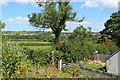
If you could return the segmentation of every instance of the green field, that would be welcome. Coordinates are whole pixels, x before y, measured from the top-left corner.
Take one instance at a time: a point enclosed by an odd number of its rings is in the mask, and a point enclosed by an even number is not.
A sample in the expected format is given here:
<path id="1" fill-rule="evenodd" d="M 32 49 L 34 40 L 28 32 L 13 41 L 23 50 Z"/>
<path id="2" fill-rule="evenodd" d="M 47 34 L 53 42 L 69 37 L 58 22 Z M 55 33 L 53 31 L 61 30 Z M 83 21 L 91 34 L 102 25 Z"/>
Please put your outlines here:
<path id="1" fill-rule="evenodd" d="M 107 66 L 105 65 L 96 65 L 90 64 L 87 62 L 82 66 L 93 69 L 97 69 Z"/>
<path id="2" fill-rule="evenodd" d="M 34 41 L 12 41 L 12 42 L 20 45 L 21 46 L 50 46 L 54 44 L 51 42 L 46 42 Z"/>
<path id="3" fill-rule="evenodd" d="M 51 49 L 52 47 L 53 42 L 52 44 L 52 42 L 48 42 L 34 41 L 11 41 L 14 43 L 24 46 L 25 48 L 32 49 L 41 49 L 39 50 Z M 28 38 L 28 40 L 29 40 L 29 39 Z"/>
<path id="4" fill-rule="evenodd" d="M 53 47 L 51 46 L 24 46 L 25 48 L 32 49 L 41 49 L 39 50 L 51 49 Z"/>
<path id="5" fill-rule="evenodd" d="M 52 42 L 47 42 L 35 41 L 13 41 L 11 42 L 18 43 L 37 43 L 48 44 L 52 44 Z"/>
<path id="6" fill-rule="evenodd" d="M 38 39 L 11 39 L 11 41 L 41 41 Z"/>

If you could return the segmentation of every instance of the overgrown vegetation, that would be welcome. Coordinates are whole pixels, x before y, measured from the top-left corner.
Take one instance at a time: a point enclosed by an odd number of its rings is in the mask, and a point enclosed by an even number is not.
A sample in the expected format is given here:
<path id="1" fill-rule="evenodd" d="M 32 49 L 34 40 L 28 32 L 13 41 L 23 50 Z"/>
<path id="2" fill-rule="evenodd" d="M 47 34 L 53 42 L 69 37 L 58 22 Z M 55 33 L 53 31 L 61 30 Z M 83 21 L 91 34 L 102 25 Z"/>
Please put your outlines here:
<path id="1" fill-rule="evenodd" d="M 88 29 L 84 28 L 86 27 L 81 26 L 79 27 L 77 27 L 70 36 L 68 40 L 63 42 L 62 44 L 57 47 L 57 51 L 58 50 L 64 53 L 64 57 L 65 61 L 70 62 L 76 62 L 81 60 L 92 59 L 93 54 L 95 54 L 95 51 L 98 51 L 103 54 L 110 54 L 116 50 L 117 48 L 117 47 L 113 42 L 111 45 L 107 45 L 103 42 L 101 43 L 97 41 L 97 38 L 99 39 L 99 37 L 94 38 L 96 37 L 94 37 L 93 33 L 92 33 L 90 28 Z"/>
<path id="2" fill-rule="evenodd" d="M 57 61 L 62 59 L 64 63 L 76 63 L 74 67 L 74 65 L 70 67 L 63 70 L 65 73 L 72 77 L 77 77 L 78 75 L 78 71 L 77 73 L 79 63 L 81 60 L 93 59 L 93 55 L 95 54 L 95 51 L 99 51 L 101 53 L 106 54 L 110 54 L 116 50 L 117 48 L 113 42 L 111 45 L 107 45 L 103 42 L 99 42 L 100 36 L 100 34 L 91 32 L 91 28 L 88 28 L 88 29 L 82 26 L 78 27 L 73 31 L 73 33 L 68 34 L 64 34 L 63 33 L 64 37 L 59 38 L 64 40 L 62 41 L 61 41 L 59 45 L 55 45 L 51 42 L 41 42 L 42 40 L 38 41 L 40 40 L 38 38 L 30 39 L 27 37 L 16 40 L 18 39 L 10 39 L 10 37 L 9 36 L 8 40 L 11 40 L 9 44 L 4 42 L 5 45 L 3 47 L 3 61 L 6 63 L 2 63 L 4 64 L 4 68 L 3 68 L 5 72 L 4 75 L 4 77 L 25 77 L 28 75 L 24 76 L 22 75 L 25 74 L 29 74 L 29 76 L 27 77 L 33 76 L 34 72 L 31 67 L 30 69 L 28 66 L 30 65 L 33 66 L 37 66 L 33 69 L 38 69 L 41 67 L 48 65 L 52 63 L 52 58 L 54 58 L 56 66 L 57 68 Z M 91 68 L 93 68 L 93 66 L 87 65 L 85 65 Z M 96 66 L 97 68 L 101 68 L 103 66 Z M 30 64 L 26 62 L 25 60 L 30 61 Z M 28 68 L 32 71 L 33 72 L 28 72 Z M 52 51 L 54 51 L 54 55 L 52 55 Z M 10 66 L 6 67 L 7 63 Z M 47 73 L 46 76 L 50 77 Z M 9 62 L 5 61 L 6 60 L 11 61 Z M 22 65 L 24 68 L 24 69 L 20 66 Z M 21 58 L 22 55 L 24 59 Z M 17 55 L 20 54 L 20 56 Z M 13 56 L 12 57 L 12 58 L 9 57 Z M 66 37 L 65 39 L 63 38 Z M 10 54 L 9 56 L 7 55 Z M 17 58 L 15 57 L 18 56 Z M 24 71 L 26 72 L 21 72 Z M 41 77 L 43 76 L 38 76 Z M 32 36 L 34 36 L 33 34 Z M 76 65 L 77 63 L 78 65 Z M 19 60 L 16 60 L 17 59 Z M 13 67 L 10 67 L 11 66 Z M 20 69 L 17 69 L 18 68 Z"/>
<path id="3" fill-rule="evenodd" d="M 4 78 L 14 78 L 18 77 L 18 78 L 22 77 L 26 77 L 28 71 L 30 66 L 31 62 L 28 58 L 27 60 L 27 55 L 25 50 L 18 45 L 12 43 L 8 41 L 6 42 L 7 41 L 3 42 L 2 51 L 2 62 L 3 74 Z"/>
<path id="4" fill-rule="evenodd" d="M 85 61 L 89 59 L 94 59 L 93 56 L 95 54 L 95 50 L 102 54 L 110 54 L 112 53 L 119 48 L 120 39 L 119 38 L 119 34 L 120 30 L 119 26 L 120 26 L 118 17 L 120 12 L 113 13 L 109 20 L 105 23 L 105 29 L 99 33 L 95 33 L 91 32 L 91 27 L 86 28 L 83 26 L 79 26 L 71 33 L 61 33 L 62 30 L 66 30 L 65 27 L 66 27 L 65 22 L 68 21 L 76 21 L 81 22 L 84 18 L 81 20 L 75 20 L 76 13 L 72 13 L 72 8 L 69 4 L 69 2 L 62 3 L 60 2 L 55 2 L 57 3 L 52 2 L 51 5 L 47 3 L 45 3 L 45 11 L 44 9 L 42 13 L 34 13 L 31 15 L 29 15 L 29 22 L 30 22 L 32 26 L 43 28 L 51 28 L 53 32 L 35 32 L 25 31 L 19 32 L 15 32 L 3 31 L 3 37 L 2 35 L 3 42 L 1 42 L 2 44 L 2 55 L 3 77 L 6 78 L 24 78 L 28 77 L 41 78 L 52 78 L 71 77 L 71 78 L 80 76 L 78 75 L 78 70 L 79 61 Z M 58 59 L 59 60 L 63 60 L 64 63 L 72 63 L 71 67 L 64 68 L 63 71 L 60 71 L 56 68 Z M 93 66 L 89 65 L 86 61 L 85 67 L 95 68 L 97 69 L 105 66 Z M 3 29 L 5 26 L 5 22 L 4 24 L 1 20 L 0 23 L 0 29 Z M 51 64 L 54 59 L 55 66 L 51 66 Z M 59 44 L 53 44 L 53 42 L 59 42 Z M 56 7 L 57 5 L 58 9 L 57 11 Z M 40 3 L 37 4 L 40 6 Z M 51 52 L 54 51 L 54 53 Z"/>

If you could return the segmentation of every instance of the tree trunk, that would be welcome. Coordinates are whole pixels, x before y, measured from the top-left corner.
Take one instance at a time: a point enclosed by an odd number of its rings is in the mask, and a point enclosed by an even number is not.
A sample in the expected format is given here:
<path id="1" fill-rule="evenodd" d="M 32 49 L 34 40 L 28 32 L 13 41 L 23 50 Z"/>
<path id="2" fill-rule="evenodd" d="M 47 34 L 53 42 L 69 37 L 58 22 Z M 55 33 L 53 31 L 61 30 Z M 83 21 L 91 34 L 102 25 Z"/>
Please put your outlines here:
<path id="1" fill-rule="evenodd" d="M 61 30 L 60 29 L 56 29 L 55 33 L 54 31 L 55 37 L 55 41 L 54 39 L 55 44 L 58 44 L 59 43 L 60 33 L 61 35 Z"/>
<path id="2" fill-rule="evenodd" d="M 60 32 L 59 32 L 55 34 L 55 41 L 53 42 L 58 43 L 59 43 Z"/>

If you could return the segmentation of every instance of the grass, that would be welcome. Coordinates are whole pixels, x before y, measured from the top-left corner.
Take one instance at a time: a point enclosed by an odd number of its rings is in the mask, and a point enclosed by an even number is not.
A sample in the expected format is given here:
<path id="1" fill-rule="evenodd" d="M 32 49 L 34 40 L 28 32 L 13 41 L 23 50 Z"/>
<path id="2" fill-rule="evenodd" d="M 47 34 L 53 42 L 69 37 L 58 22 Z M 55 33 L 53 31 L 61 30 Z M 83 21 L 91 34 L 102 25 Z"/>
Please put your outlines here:
<path id="1" fill-rule="evenodd" d="M 61 71 L 55 67 L 50 65 L 48 66 L 41 66 L 38 68 L 35 67 L 37 66 L 33 66 L 30 68 L 34 71 L 30 73 L 29 74 L 29 78 L 32 74 L 32 77 L 37 78 L 69 78 L 72 76 L 68 73 L 64 73 L 66 72 Z"/>
<path id="2" fill-rule="evenodd" d="M 43 46 L 44 47 L 45 46 L 49 46 L 53 45 L 53 42 L 47 42 L 35 41 L 12 41 L 12 42 L 20 45 L 21 46 L 34 46 L 38 47 L 39 46 Z M 40 47 L 40 48 L 41 48 L 41 47 Z"/>
<path id="3" fill-rule="evenodd" d="M 2 74 L 4 73 L 0 72 L 0 80 L 4 77 L 3 76 Z"/>
<path id="4" fill-rule="evenodd" d="M 53 47 L 51 46 L 24 46 L 25 48 L 32 49 L 40 49 L 42 50 L 45 49 L 43 50 L 47 49 L 51 49 Z"/>
<path id="5" fill-rule="evenodd" d="M 18 43 L 37 43 L 48 44 L 52 44 L 52 42 L 47 42 L 35 41 L 13 41 L 11 42 Z"/>
<path id="6" fill-rule="evenodd" d="M 100 68 L 105 67 L 105 65 L 95 65 L 86 63 L 85 62 L 83 66 L 88 68 L 95 69 L 96 69 L 96 70 Z"/>
<path id="7" fill-rule="evenodd" d="M 40 41 L 40 39 L 11 39 L 11 41 Z"/>

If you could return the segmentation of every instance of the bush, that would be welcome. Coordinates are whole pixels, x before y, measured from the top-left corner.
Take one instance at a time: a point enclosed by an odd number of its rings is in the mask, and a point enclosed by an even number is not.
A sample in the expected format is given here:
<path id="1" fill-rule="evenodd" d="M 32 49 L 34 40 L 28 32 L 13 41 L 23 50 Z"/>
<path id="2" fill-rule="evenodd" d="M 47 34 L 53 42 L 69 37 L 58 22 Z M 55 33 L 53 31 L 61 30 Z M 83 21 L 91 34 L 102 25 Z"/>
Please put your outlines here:
<path id="1" fill-rule="evenodd" d="M 45 46 L 54 45 L 51 43 L 45 43 L 47 44 L 41 43 L 19 43 L 20 46 Z"/>
<path id="2" fill-rule="evenodd" d="M 72 64 L 74 63 L 70 64 L 70 66 L 69 67 L 65 67 L 63 68 L 63 72 L 67 72 L 68 73 L 73 77 L 78 76 L 78 70 L 79 68 L 77 64 Z"/>
<path id="3" fill-rule="evenodd" d="M 39 49 L 31 49 L 25 48 L 27 51 L 27 56 L 28 54 L 27 58 L 31 60 L 32 60 L 33 64 L 37 64 L 44 65 L 50 64 L 52 60 L 53 57 L 55 61 L 57 61 L 61 59 L 65 60 L 64 59 L 64 53 L 61 52 L 56 50 L 52 49 L 42 49 L 44 50 L 37 48 Z M 54 50 L 54 54 L 52 56 L 52 51 Z"/>
<path id="4" fill-rule="evenodd" d="M 34 51 L 33 58 L 33 62 L 35 63 L 39 63 L 41 65 L 45 65 L 49 63 L 50 63 L 51 57 L 51 52 L 48 50 L 40 50 L 38 49 Z"/>
<path id="5" fill-rule="evenodd" d="M 25 48 L 27 51 L 27 56 L 28 54 L 27 58 L 31 60 L 33 64 L 36 64 L 45 65 L 49 63 L 50 63 L 51 59 L 52 54 L 51 56 L 51 50 L 50 49 L 44 50 L 38 49 L 40 48 L 36 49 L 31 49 Z"/>
<path id="6" fill-rule="evenodd" d="M 30 65 L 30 61 L 27 59 L 27 55 L 26 54 L 25 55 L 26 51 L 18 45 L 12 43 L 8 41 L 7 42 L 3 42 L 2 51 L 2 61 L 3 75 L 4 78 L 9 78 L 22 77 L 20 76 L 25 77 L 26 74 L 28 70 Z"/>
<path id="7" fill-rule="evenodd" d="M 83 41 L 80 42 L 79 40 L 74 41 L 76 40 L 70 40 L 66 42 L 63 42 L 58 48 L 58 50 L 64 53 L 63 56 L 64 54 L 64 59 L 65 61 L 70 63 L 71 62 L 76 62 L 81 60 L 88 59 L 92 57 L 92 53 L 93 55 L 95 51 L 95 46 L 93 44 L 95 43 Z"/>
<path id="8" fill-rule="evenodd" d="M 70 63 L 71 62 L 76 62 L 82 60 L 92 59 L 93 54 L 95 54 L 95 51 L 98 51 L 103 54 L 110 54 L 116 50 L 117 50 L 117 48 L 114 44 L 108 45 L 107 45 L 103 43 L 98 43 L 98 41 L 95 41 L 99 38 L 97 37 L 96 39 L 93 33 L 91 32 L 91 28 L 86 29 L 85 27 L 81 26 L 79 27 L 78 27 L 72 32 L 74 33 L 71 33 L 68 39 L 68 40 L 65 41 L 57 47 L 57 51 L 58 50 L 64 53 L 63 56 L 64 54 L 64 59 L 65 61 Z"/>

